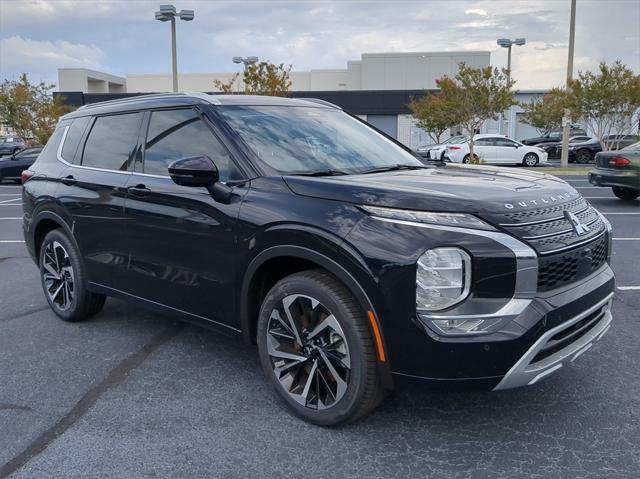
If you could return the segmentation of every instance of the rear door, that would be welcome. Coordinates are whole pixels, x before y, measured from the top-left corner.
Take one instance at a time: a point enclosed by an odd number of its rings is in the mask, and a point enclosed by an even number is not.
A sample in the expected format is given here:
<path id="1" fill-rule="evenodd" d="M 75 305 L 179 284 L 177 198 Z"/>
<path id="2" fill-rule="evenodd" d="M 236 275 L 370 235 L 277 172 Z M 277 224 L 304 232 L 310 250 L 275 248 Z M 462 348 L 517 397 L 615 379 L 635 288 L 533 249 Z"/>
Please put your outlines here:
<path id="1" fill-rule="evenodd" d="M 66 132 L 60 155 L 68 166 L 61 176 L 57 194 L 63 214 L 71 219 L 73 232 L 86 266 L 89 281 L 105 286 L 117 289 L 127 271 L 127 253 L 124 220 L 124 203 L 128 179 L 131 175 L 134 159 L 139 152 L 138 139 L 143 115 L 140 111 L 106 116 L 76 118 Z"/>
<path id="2" fill-rule="evenodd" d="M 136 163 L 135 171 L 129 178 L 126 204 L 127 232 L 130 257 L 130 277 L 126 287 L 128 292 L 144 299 L 223 324 L 235 324 L 236 318 L 233 308 L 237 282 L 236 262 L 237 248 L 236 241 L 237 219 L 242 197 L 248 188 L 235 186 L 231 204 L 224 204 L 214 201 L 206 188 L 181 186 L 174 183 L 168 175 L 167 165 L 180 158 L 205 155 L 210 157 L 218 168 L 222 183 L 232 178 L 238 179 L 238 174 L 229 152 L 213 131 L 210 124 L 193 108 L 149 111 L 143 158 L 143 162 Z"/>

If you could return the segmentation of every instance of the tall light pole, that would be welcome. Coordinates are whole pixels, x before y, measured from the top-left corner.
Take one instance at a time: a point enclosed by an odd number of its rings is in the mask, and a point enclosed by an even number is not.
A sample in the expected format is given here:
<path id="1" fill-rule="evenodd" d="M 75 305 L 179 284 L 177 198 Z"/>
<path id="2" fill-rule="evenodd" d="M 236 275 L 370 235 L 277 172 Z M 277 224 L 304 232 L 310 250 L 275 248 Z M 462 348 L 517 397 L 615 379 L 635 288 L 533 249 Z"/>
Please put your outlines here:
<path id="1" fill-rule="evenodd" d="M 194 10 L 182 10 L 177 13 L 175 6 L 171 5 L 161 5 L 159 10 L 155 12 L 155 19 L 163 22 L 170 21 L 171 25 L 172 53 L 172 66 L 173 88 L 174 93 L 178 91 L 177 60 L 176 37 L 176 17 L 180 18 L 181 20 L 190 21 L 194 19 Z"/>
<path id="2" fill-rule="evenodd" d="M 513 40 L 502 38 L 497 40 L 497 44 L 502 47 L 508 49 L 507 74 L 507 83 L 510 84 L 511 72 L 511 49 L 514 44 L 518 46 L 522 46 L 526 44 L 526 38 L 518 38 Z M 508 113 L 506 110 L 503 114 L 503 121 L 501 125 L 501 130 L 503 134 L 508 134 Z"/>
<path id="3" fill-rule="evenodd" d="M 566 91 L 569 92 L 573 71 L 574 48 L 575 28 L 576 0 L 571 0 L 570 31 L 568 53 L 567 78 Z M 570 111 L 567 109 L 564 110 L 563 125 L 563 130 L 561 156 L 561 167 L 564 168 L 568 167 L 568 148 L 571 124 Z"/>
<path id="4" fill-rule="evenodd" d="M 244 67 L 245 71 L 248 65 L 257 63 L 260 59 L 256 56 L 249 56 L 244 58 L 239 56 L 236 56 L 232 58 L 233 63 L 238 64 L 243 63 Z"/>

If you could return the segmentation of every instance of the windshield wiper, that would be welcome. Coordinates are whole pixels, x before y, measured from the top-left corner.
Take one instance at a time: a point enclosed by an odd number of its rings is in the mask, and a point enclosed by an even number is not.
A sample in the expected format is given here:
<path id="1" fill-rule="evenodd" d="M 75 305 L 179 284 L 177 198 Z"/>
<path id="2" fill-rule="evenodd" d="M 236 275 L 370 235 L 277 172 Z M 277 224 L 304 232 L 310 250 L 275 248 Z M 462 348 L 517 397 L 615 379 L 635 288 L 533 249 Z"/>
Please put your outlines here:
<path id="1" fill-rule="evenodd" d="M 386 166 L 382 167 L 374 168 L 358 172 L 361 174 L 366 174 L 382 172 L 404 170 L 412 170 L 430 168 L 425 165 L 416 165 L 398 164 L 396 165 Z"/>
<path id="2" fill-rule="evenodd" d="M 348 175 L 349 173 L 345 171 L 341 170 L 333 169 L 319 169 L 315 170 L 303 171 L 298 171 L 286 173 L 290 175 L 303 176 L 335 176 Z"/>

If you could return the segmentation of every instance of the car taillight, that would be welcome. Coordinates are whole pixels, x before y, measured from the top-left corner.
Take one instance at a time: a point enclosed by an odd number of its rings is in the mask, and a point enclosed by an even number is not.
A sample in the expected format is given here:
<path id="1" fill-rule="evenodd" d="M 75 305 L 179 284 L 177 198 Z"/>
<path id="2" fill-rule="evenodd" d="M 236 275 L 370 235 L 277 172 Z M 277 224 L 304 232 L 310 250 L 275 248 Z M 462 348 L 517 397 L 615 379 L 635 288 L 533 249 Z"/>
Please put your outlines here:
<path id="1" fill-rule="evenodd" d="M 21 180 L 22 184 L 25 184 L 28 180 L 32 178 L 35 173 L 33 171 L 29 170 L 23 170 L 21 174 Z"/>
<path id="2" fill-rule="evenodd" d="M 630 164 L 630 160 L 626 158 L 620 156 L 616 156 L 614 157 L 609 159 L 609 165 L 616 166 L 626 166 Z"/>
<path id="3" fill-rule="evenodd" d="M 451 150 L 458 150 L 462 147 L 458 146 L 455 146 L 456 145 L 452 146 L 447 147 Z"/>

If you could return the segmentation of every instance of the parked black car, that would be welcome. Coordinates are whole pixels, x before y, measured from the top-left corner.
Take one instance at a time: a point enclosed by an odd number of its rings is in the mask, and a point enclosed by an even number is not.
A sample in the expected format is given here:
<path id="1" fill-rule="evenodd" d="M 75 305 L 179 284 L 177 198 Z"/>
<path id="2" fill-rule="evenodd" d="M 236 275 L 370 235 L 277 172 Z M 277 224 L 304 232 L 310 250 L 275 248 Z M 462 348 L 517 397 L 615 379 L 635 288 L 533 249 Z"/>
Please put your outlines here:
<path id="1" fill-rule="evenodd" d="M 25 149 L 9 157 L 4 157 L 0 158 L 0 182 L 6 179 L 9 180 L 13 180 L 20 183 L 22 171 L 27 169 L 34 163 L 42 149 L 42 147 L 34 147 Z"/>
<path id="2" fill-rule="evenodd" d="M 539 137 L 535 137 L 522 140 L 521 142 L 526 145 L 537 145 L 540 143 L 552 141 L 562 141 L 562 130 L 554 130 L 550 131 Z M 586 130 L 575 126 L 570 127 L 570 137 L 579 136 L 587 136 Z"/>
<path id="3" fill-rule="evenodd" d="M 530 172 L 471 165 L 423 165 L 409 149 L 334 106 L 315 101 L 235 95 L 165 94 L 119 100 L 83 107 L 63 117 L 36 163 L 23 175 L 24 235 L 28 249 L 39 268 L 44 292 L 53 312 L 66 321 L 78 321 L 99 313 L 108 295 L 126 299 L 257 343 L 263 371 L 290 410 L 315 424 L 330 425 L 353 421 L 375 408 L 397 380 L 410 378 L 443 383 L 466 381 L 498 390 L 532 384 L 573 361 L 604 335 L 610 324 L 614 277 L 609 265 L 611 226 L 578 192 L 557 177 Z"/>
<path id="4" fill-rule="evenodd" d="M 543 149 L 547 152 L 549 159 L 558 159 L 561 157 L 562 145 L 562 140 L 556 140 L 552 141 L 538 143 L 536 146 Z M 591 137 L 579 135 L 574 137 L 570 138 L 569 142 L 570 146 L 573 143 L 580 143 L 585 142 L 591 140 Z"/>
<path id="5" fill-rule="evenodd" d="M 5 137 L 0 139 L 0 156 L 9 155 L 13 155 L 17 153 L 21 150 L 25 148 L 26 144 L 22 139 L 14 137 Z"/>
<path id="6" fill-rule="evenodd" d="M 570 162 L 585 163 L 589 163 L 593 161 L 597 153 L 603 151 L 602 145 L 598 139 L 593 138 L 585 142 L 578 142 L 570 144 L 568 151 L 568 157 Z M 603 140 L 611 150 L 615 150 L 626 147 L 633 143 L 637 142 L 640 138 L 634 135 L 608 135 Z"/>
<path id="7" fill-rule="evenodd" d="M 590 183 L 596 186 L 611 187 L 614 194 L 619 198 L 626 201 L 633 201 L 640 196 L 640 141 L 620 150 L 597 153 L 595 159 L 595 167 L 589 173 L 589 179 Z"/>

